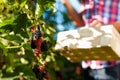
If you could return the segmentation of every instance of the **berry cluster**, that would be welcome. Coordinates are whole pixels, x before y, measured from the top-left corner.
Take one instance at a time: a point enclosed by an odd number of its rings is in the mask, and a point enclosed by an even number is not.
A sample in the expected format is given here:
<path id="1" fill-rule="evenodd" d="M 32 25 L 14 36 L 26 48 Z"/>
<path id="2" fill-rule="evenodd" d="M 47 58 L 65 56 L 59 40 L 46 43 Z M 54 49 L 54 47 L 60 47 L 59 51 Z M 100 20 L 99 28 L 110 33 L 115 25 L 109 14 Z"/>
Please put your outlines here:
<path id="1" fill-rule="evenodd" d="M 50 80 L 49 74 L 48 73 L 44 66 L 40 66 L 36 64 L 32 67 L 34 68 L 32 69 L 35 74 L 37 79 L 39 80 L 43 80 L 45 77 L 46 80 Z"/>
<path id="2" fill-rule="evenodd" d="M 39 25 L 37 30 L 35 26 L 34 26 L 31 28 L 32 34 L 30 41 L 30 45 L 33 50 L 34 48 L 34 55 L 38 57 L 40 52 L 43 51 L 47 51 L 48 49 L 48 45 L 46 41 L 47 40 L 42 40 L 42 32 L 40 30 Z"/>
<path id="3" fill-rule="evenodd" d="M 37 57 L 39 57 L 40 52 L 43 51 L 47 51 L 48 49 L 48 45 L 45 39 L 44 41 L 42 38 L 43 33 L 42 35 L 42 32 L 40 30 L 39 25 L 36 30 L 36 26 L 34 26 L 32 27 L 31 28 L 32 35 L 30 41 L 30 45 L 34 52 L 34 55 Z M 41 66 L 40 66 L 36 64 L 32 67 L 34 68 L 32 69 L 35 74 L 37 79 L 40 80 L 47 79 L 45 80 L 50 80 L 49 74 L 48 73 L 46 69 L 45 68 L 46 62 L 43 62 L 45 63 Z"/>

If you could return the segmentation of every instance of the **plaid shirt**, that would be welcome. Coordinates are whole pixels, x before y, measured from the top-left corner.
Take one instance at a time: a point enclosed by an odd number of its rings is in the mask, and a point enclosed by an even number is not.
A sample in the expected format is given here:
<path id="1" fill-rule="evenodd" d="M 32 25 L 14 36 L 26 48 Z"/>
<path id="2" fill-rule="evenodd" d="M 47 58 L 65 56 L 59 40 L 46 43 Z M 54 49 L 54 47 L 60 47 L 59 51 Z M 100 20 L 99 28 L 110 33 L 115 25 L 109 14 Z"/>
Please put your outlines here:
<path id="1" fill-rule="evenodd" d="M 69 1 L 72 6 L 78 13 L 82 13 L 83 17 L 84 20 L 86 25 L 90 25 L 88 24 L 90 23 L 94 20 L 98 20 L 99 21 L 103 24 L 112 24 L 113 22 L 120 21 L 120 0 L 84 0 L 84 3 L 80 3 L 79 5 L 72 2 L 74 1 L 79 2 L 76 0 L 69 0 Z M 109 67 L 114 65 L 117 64 L 113 61 L 99 61 L 100 60 L 96 61 L 93 60 L 91 61 L 84 62 L 83 60 L 82 64 L 83 68 L 91 67 L 93 69 L 100 69 L 105 67 Z M 77 8 L 80 7 L 79 9 Z M 109 64 L 107 63 L 109 62 Z"/>
<path id="2" fill-rule="evenodd" d="M 115 63 L 115 61 L 111 61 L 99 60 L 88 60 L 86 61 L 82 61 L 81 63 L 83 68 L 87 68 L 90 67 L 92 69 L 99 69 L 107 67 L 111 67 L 115 65 L 116 64 L 118 63 L 116 62 L 120 63 L 120 61 L 116 61 Z"/>
<path id="3" fill-rule="evenodd" d="M 81 4 L 81 8 L 79 9 L 74 9 L 78 12 L 82 12 L 83 16 L 83 18 L 86 24 L 88 24 L 92 22 L 93 20 L 97 19 L 98 20 L 103 24 L 111 24 L 116 21 L 120 21 L 120 0 L 85 0 L 85 1 L 82 5 L 80 2 L 79 7 Z M 72 4 L 71 1 L 70 3 Z M 75 8 L 74 5 L 73 7 Z"/>

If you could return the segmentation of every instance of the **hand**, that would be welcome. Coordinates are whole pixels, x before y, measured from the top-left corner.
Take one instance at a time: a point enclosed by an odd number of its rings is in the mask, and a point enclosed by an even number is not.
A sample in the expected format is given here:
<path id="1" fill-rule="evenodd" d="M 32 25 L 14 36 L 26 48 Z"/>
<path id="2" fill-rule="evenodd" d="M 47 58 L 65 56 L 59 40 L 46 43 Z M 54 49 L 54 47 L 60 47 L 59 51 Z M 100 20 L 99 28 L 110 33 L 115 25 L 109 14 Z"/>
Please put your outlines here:
<path id="1" fill-rule="evenodd" d="M 120 28 L 119 24 L 120 26 L 120 21 L 116 21 L 118 22 L 115 22 L 112 24 L 118 31 L 120 34 Z"/>
<path id="2" fill-rule="evenodd" d="M 101 22 L 97 20 L 93 20 L 91 24 L 90 22 L 90 27 L 101 27 L 102 25 L 102 23 Z"/>

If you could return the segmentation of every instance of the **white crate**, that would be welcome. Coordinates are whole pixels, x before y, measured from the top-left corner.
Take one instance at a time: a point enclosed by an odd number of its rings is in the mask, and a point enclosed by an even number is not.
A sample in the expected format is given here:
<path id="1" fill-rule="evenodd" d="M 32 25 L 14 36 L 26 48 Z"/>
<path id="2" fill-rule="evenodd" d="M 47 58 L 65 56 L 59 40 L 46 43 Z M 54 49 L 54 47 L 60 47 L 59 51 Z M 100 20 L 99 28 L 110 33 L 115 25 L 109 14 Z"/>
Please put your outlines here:
<path id="1" fill-rule="evenodd" d="M 83 60 L 97 60 L 95 59 L 104 60 L 116 60 L 120 59 L 120 36 L 118 31 L 111 25 L 106 25 L 108 26 L 103 26 L 98 28 L 97 26 L 97 28 L 89 27 L 82 27 L 79 29 L 72 30 L 60 32 L 59 31 L 55 47 L 55 50 L 59 50 L 61 54 L 62 55 L 64 56 L 69 60 L 73 62 L 77 62 Z"/>

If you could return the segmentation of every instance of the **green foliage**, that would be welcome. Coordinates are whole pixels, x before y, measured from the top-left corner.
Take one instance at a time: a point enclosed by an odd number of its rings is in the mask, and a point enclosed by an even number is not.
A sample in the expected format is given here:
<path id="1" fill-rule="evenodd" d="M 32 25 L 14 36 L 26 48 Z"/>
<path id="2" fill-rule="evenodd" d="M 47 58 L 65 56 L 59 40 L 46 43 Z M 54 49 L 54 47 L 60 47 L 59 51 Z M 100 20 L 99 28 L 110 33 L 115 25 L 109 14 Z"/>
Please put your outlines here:
<path id="1" fill-rule="evenodd" d="M 0 66 L 2 66 L 0 74 L 0 79 L 5 80 L 18 80 L 18 79 L 21 75 L 22 74 L 26 80 L 36 80 L 36 78 L 33 72 L 32 71 L 33 62 L 38 62 L 36 63 L 41 64 L 43 60 L 45 60 L 49 63 L 47 64 L 51 63 L 55 64 L 56 62 L 56 60 L 54 58 L 55 52 L 53 47 L 54 47 L 55 42 L 53 39 L 53 35 L 55 31 L 54 27 L 48 24 L 46 24 L 42 18 L 42 14 L 48 7 L 54 8 L 53 5 L 55 1 L 53 0 L 44 0 L 46 1 L 40 0 L 36 0 L 36 4 L 34 1 L 35 0 L 4 0 L 0 1 L 0 23 L 0 47 L 3 52 L 0 53 L 1 54 L 5 56 L 3 60 L 0 59 L 0 64 L 2 64 L 3 61 L 6 64 L 1 65 Z M 35 57 L 29 43 L 27 41 L 30 37 L 31 36 L 30 27 L 34 25 L 40 25 L 41 27 L 41 31 L 45 32 L 44 33 L 43 39 L 47 40 L 47 41 L 49 45 L 49 50 L 46 52 L 42 52 L 42 58 L 40 59 L 35 58 Z M 54 69 L 53 65 L 48 66 L 49 71 L 51 74 L 51 69 L 54 70 Z M 53 75 L 51 78 L 54 77 Z M 53 71 L 52 73 L 54 73 Z"/>
<path id="2" fill-rule="evenodd" d="M 50 73 L 51 79 L 52 80 L 57 80 L 55 79 L 56 73 L 56 71 L 60 71 L 63 67 L 67 67 L 70 65 L 74 65 L 69 62 L 63 57 L 57 54 L 60 54 L 54 50 L 55 40 L 53 40 L 53 36 L 55 32 L 54 26 L 45 22 L 44 21 L 42 17 L 43 12 L 47 9 L 50 8 L 52 9 L 51 14 L 52 14 L 54 9 L 54 5 L 55 1 L 53 0 L 0 0 L 0 23 L 0 65 L 0 80 L 17 80 L 22 76 L 27 80 L 37 80 L 34 73 L 32 71 L 33 64 L 31 64 L 35 62 L 39 64 L 41 64 L 44 59 L 47 63 L 48 72 Z M 34 25 L 40 25 L 40 28 L 43 33 L 44 33 L 43 38 L 43 39 L 47 41 L 49 46 L 49 50 L 40 54 L 42 54 L 40 59 L 36 58 L 33 53 L 32 49 L 30 47 L 30 43 L 27 42 L 31 36 L 30 27 Z M 2 65 L 2 69 L 1 67 Z"/>
<path id="3" fill-rule="evenodd" d="M 0 27 L 8 25 L 13 25 L 13 20 L 10 19 L 9 21 L 8 19 L 3 21 L 2 22 L 0 25 Z"/>

